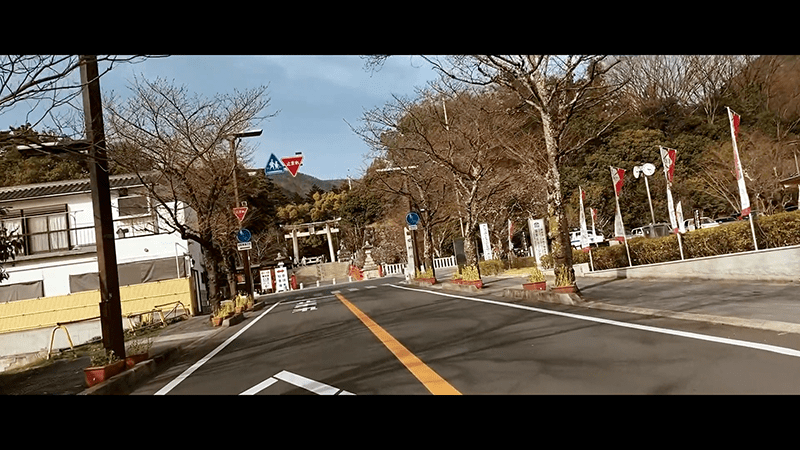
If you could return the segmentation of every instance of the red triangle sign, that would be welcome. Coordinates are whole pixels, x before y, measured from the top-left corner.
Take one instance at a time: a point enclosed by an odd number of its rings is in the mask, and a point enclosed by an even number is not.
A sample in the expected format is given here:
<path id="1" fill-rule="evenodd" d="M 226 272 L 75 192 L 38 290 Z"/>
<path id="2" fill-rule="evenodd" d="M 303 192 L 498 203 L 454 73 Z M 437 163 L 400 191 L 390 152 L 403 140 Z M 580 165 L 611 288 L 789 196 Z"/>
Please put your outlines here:
<path id="1" fill-rule="evenodd" d="M 240 222 L 242 222 L 245 215 L 249 208 L 245 207 L 235 207 L 237 208 L 233 208 L 233 212 L 239 221 Z"/>
<path id="2" fill-rule="evenodd" d="M 297 174 L 300 166 L 302 162 L 303 156 L 285 157 L 281 159 L 284 165 L 289 171 L 293 177 Z"/>

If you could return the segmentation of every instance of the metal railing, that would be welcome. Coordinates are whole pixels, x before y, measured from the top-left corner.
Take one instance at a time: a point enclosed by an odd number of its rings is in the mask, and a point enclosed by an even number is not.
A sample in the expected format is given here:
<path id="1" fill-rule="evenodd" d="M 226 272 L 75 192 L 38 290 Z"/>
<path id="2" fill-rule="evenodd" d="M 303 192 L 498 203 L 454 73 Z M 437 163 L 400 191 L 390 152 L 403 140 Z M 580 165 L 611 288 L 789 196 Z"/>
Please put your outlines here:
<path id="1" fill-rule="evenodd" d="M 16 256 L 40 255 L 57 252 L 77 250 L 96 245 L 95 226 L 84 226 L 22 234 L 14 232 L 10 237 L 18 239 L 22 247 L 16 252 Z M 116 239 L 131 238 L 158 234 L 159 231 L 152 218 L 133 217 L 114 220 L 114 228 L 116 232 Z"/>

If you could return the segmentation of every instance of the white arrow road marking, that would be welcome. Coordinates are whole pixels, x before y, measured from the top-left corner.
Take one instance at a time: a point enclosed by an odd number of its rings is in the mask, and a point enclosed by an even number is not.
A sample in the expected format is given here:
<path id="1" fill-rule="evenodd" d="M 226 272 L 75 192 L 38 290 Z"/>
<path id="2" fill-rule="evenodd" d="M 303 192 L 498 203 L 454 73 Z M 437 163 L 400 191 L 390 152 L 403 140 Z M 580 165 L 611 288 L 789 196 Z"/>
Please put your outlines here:
<path id="1" fill-rule="evenodd" d="M 241 393 L 240 395 L 254 395 L 270 386 L 279 380 L 307 390 L 320 395 L 356 395 L 351 393 L 310 379 L 284 370 L 251 388 Z"/>
<path id="2" fill-rule="evenodd" d="M 316 301 L 312 300 L 307 300 L 307 301 L 299 303 L 296 305 L 292 312 L 293 314 L 297 312 L 304 312 L 316 310 Z"/>
<path id="3" fill-rule="evenodd" d="M 257 317 L 251 322 L 216 348 L 211 352 L 186 370 L 182 374 L 155 393 L 154 395 L 165 395 L 173 389 L 190 375 L 237 338 L 282 302 L 278 302 Z"/>
<path id="4" fill-rule="evenodd" d="M 377 286 L 366 286 L 366 289 L 373 289 L 377 288 Z"/>

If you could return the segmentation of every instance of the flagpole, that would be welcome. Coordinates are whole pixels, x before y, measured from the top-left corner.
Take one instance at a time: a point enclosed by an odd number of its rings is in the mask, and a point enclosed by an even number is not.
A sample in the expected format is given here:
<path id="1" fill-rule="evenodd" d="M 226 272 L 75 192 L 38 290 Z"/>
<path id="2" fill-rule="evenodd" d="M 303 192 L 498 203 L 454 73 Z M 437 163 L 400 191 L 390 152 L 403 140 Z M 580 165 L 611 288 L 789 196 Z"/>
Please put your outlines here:
<path id="1" fill-rule="evenodd" d="M 612 186 L 615 192 L 616 212 L 617 217 L 615 217 L 615 236 L 619 230 L 616 229 L 616 219 L 618 216 L 620 225 L 622 237 L 623 241 L 625 245 L 629 263 L 629 267 L 632 267 L 632 261 L 630 255 L 627 239 L 625 235 L 624 223 L 622 219 L 621 212 L 619 204 L 617 188 L 617 183 L 620 182 L 620 190 L 621 188 L 622 177 L 618 171 L 623 169 L 615 169 L 614 167 L 610 166 L 611 173 L 612 177 Z M 615 180 L 615 175 L 617 176 L 618 180 Z"/>
<path id="2" fill-rule="evenodd" d="M 623 233 L 623 239 L 626 249 L 626 251 L 629 263 L 629 267 L 632 267 L 632 262 L 629 250 L 627 239 L 624 232 L 624 222 L 621 220 L 622 225 Z M 620 214 L 620 220 L 621 218 L 621 214 L 620 209 L 618 198 L 619 197 L 615 195 L 616 205 L 619 216 Z"/>
<path id="3" fill-rule="evenodd" d="M 742 205 L 742 209 L 741 214 L 747 211 L 747 215 L 750 220 L 750 232 L 753 233 L 753 245 L 758 251 L 758 242 L 756 242 L 756 230 L 753 224 L 753 213 L 750 209 L 750 198 L 747 194 L 747 189 L 744 180 L 744 171 L 742 168 L 742 163 L 739 157 L 739 147 L 736 143 L 736 135 L 739 134 L 739 125 L 738 120 L 741 116 L 732 111 L 728 106 L 724 108 L 728 110 L 728 118 L 731 124 L 731 139 L 733 142 L 733 157 L 734 169 L 736 172 L 736 183 L 739 187 L 739 199 Z"/>

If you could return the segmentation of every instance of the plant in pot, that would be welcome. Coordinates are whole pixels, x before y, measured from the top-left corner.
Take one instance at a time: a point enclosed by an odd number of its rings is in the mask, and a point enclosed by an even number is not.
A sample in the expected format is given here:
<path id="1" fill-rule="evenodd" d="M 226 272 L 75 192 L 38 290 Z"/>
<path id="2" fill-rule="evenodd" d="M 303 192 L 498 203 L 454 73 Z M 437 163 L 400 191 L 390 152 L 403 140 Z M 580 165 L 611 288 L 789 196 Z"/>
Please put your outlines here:
<path id="1" fill-rule="evenodd" d="M 91 387 L 108 379 L 122 372 L 125 368 L 125 360 L 117 357 L 113 350 L 108 350 L 102 348 L 91 355 L 90 367 L 84 368 L 85 379 L 88 387 Z"/>
<path id="2" fill-rule="evenodd" d="M 251 308 L 253 303 L 252 297 L 248 295 L 243 294 L 239 293 L 233 300 L 235 307 L 235 313 L 238 314 Z"/>
<path id="3" fill-rule="evenodd" d="M 523 283 L 523 288 L 526 290 L 546 290 L 546 282 L 545 277 L 543 273 L 537 266 L 531 267 L 528 283 Z"/>
<path id="4" fill-rule="evenodd" d="M 235 308 L 232 302 L 222 302 L 219 306 L 216 312 L 212 315 L 211 319 L 213 326 L 220 326 L 224 320 L 234 314 Z"/>
<path id="5" fill-rule="evenodd" d="M 415 280 L 418 281 L 430 284 L 436 284 L 436 279 L 434 276 L 432 268 L 429 268 L 424 271 L 426 272 L 420 272 L 418 269 L 415 273 Z"/>
<path id="6" fill-rule="evenodd" d="M 554 292 L 559 293 L 574 293 L 577 291 L 577 287 L 574 283 L 574 281 L 570 281 L 567 271 L 568 269 L 562 267 L 561 270 L 556 270 L 556 285 L 553 289 Z"/>
<path id="7" fill-rule="evenodd" d="M 126 349 L 125 368 L 130 369 L 140 362 L 147 360 L 149 357 L 149 351 L 153 343 L 152 337 L 148 337 L 144 338 L 139 338 L 126 342 Z"/>
<path id="8" fill-rule="evenodd" d="M 457 273 L 453 275 L 453 282 L 457 284 L 466 285 L 472 285 L 478 288 L 482 288 L 482 281 L 479 275 L 478 270 L 475 266 L 469 265 L 463 267 L 460 274 Z"/>

